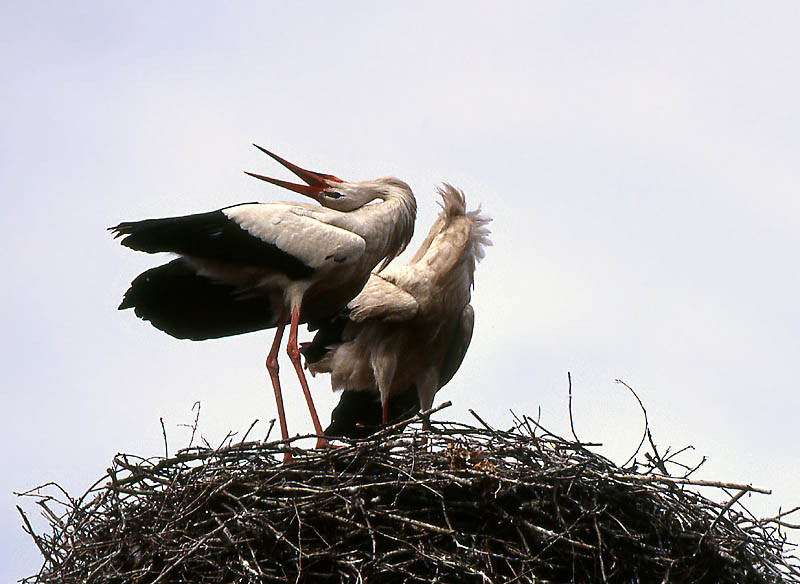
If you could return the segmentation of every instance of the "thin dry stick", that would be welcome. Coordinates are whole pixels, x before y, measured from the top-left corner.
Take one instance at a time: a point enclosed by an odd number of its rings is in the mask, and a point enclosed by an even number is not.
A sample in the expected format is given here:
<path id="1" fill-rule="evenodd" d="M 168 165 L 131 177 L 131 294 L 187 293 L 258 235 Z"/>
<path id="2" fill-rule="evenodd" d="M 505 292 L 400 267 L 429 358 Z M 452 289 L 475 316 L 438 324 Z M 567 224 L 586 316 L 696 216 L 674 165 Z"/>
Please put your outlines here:
<path id="1" fill-rule="evenodd" d="M 640 451 L 643 444 L 647 436 L 649 425 L 646 410 L 641 400 L 634 390 L 626 383 L 620 379 L 616 379 L 615 382 L 624 386 L 631 392 L 637 401 L 643 414 L 644 420 L 644 428 L 642 437 L 636 449 L 626 462 L 622 464 L 623 468 L 627 467 L 635 458 Z M 665 469 L 663 474 L 668 474 Z"/>
<path id="2" fill-rule="evenodd" d="M 165 453 L 165 458 L 169 458 L 169 452 L 165 427 L 164 423 L 163 418 L 160 417 L 159 419 L 161 426 L 164 443 Z"/>
<path id="3" fill-rule="evenodd" d="M 800 510 L 800 506 L 797 506 L 785 512 L 779 512 L 776 516 L 769 518 L 761 519 L 757 522 L 761 525 L 765 525 L 771 523 L 775 523 L 780 525 L 792 529 L 800 529 L 800 524 L 791 524 L 784 521 L 783 522 L 783 518 Z"/>
<path id="4" fill-rule="evenodd" d="M 244 444 L 246 440 L 246 439 L 250 432 L 259 420 L 257 417 L 251 424 L 246 432 L 242 438 L 240 442 L 240 445 Z"/>
<path id="5" fill-rule="evenodd" d="M 31 535 L 40 552 L 46 560 L 52 563 L 53 559 L 49 552 L 43 546 L 40 538 L 36 534 L 31 525 L 25 513 L 21 507 L 18 504 L 16 507 L 22 518 L 25 524 L 27 533 Z"/>
<path id="6" fill-rule="evenodd" d="M 574 428 L 573 420 L 572 403 L 572 387 L 571 376 L 570 372 L 567 372 L 568 380 L 568 409 L 569 415 L 570 427 L 572 434 L 576 441 L 576 442 L 581 443 L 580 439 L 578 438 Z"/>

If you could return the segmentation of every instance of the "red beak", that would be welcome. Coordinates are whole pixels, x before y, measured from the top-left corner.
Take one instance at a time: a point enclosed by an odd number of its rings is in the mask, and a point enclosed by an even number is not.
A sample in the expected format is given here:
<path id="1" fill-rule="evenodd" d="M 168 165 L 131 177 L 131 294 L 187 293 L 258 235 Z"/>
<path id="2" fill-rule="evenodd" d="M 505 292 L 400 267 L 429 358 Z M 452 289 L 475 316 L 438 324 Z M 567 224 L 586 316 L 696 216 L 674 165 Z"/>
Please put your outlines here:
<path id="1" fill-rule="evenodd" d="M 308 184 L 306 185 L 297 184 L 245 171 L 245 173 L 251 176 L 270 183 L 316 199 L 320 192 L 330 187 L 329 182 L 344 182 L 340 179 L 332 175 L 315 172 L 304 169 L 255 144 L 252 144 L 257 148 L 278 162 Z"/>

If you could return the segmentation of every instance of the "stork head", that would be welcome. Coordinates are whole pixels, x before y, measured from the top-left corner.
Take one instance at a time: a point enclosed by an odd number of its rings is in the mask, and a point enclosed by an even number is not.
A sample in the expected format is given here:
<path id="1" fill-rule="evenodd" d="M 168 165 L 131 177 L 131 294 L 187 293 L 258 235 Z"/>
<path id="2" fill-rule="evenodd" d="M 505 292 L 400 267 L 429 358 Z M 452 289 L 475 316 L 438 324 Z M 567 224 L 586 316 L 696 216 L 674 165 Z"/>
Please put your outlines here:
<path id="1" fill-rule="evenodd" d="M 386 177 L 368 181 L 358 182 L 345 181 L 333 175 L 320 173 L 304 169 L 255 144 L 254 146 L 281 164 L 303 180 L 307 184 L 297 184 L 245 171 L 249 175 L 256 178 L 310 197 L 326 207 L 345 212 L 352 211 L 361 207 L 376 199 L 386 199 L 398 194 L 398 191 L 405 191 L 410 195 L 411 191 L 407 184 L 393 177 Z"/>

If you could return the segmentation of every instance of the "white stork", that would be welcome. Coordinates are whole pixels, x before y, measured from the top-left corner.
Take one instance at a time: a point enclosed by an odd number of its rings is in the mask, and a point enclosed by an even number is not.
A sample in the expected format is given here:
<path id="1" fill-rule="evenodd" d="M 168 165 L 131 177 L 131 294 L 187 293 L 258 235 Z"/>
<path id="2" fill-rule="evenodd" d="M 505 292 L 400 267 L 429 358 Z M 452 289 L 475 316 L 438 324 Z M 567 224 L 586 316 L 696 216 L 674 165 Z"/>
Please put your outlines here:
<path id="1" fill-rule="evenodd" d="M 409 408 L 430 409 L 435 393 L 451 379 L 461 364 L 472 336 L 474 313 L 470 301 L 476 262 L 484 256 L 484 247 L 490 245 L 488 224 L 490 220 L 478 210 L 467 212 L 463 193 L 446 184 L 438 191 L 443 200 L 442 210 L 419 250 L 407 265 L 389 267 L 373 274 L 360 294 L 349 303 L 344 315 L 323 324 L 311 343 L 304 343 L 302 349 L 311 373 L 330 373 L 333 390 L 344 390 L 340 403 L 334 411 L 331 426 L 325 431 L 330 435 L 364 435 L 364 427 L 389 421 L 408 412 Z"/>
<path id="2" fill-rule="evenodd" d="M 110 229 L 124 246 L 149 253 L 170 252 L 180 256 L 175 260 L 145 272 L 134 279 L 119 308 L 133 308 L 136 315 L 174 337 L 202 341 L 273 327 L 277 329 L 266 363 L 276 399 L 282 439 L 289 438 L 279 380 L 277 356 L 286 323 L 291 325 L 286 349 L 299 379 L 318 436 L 323 433 L 302 368 L 297 342 L 298 324 L 328 318 L 340 311 L 363 287 L 375 267 L 383 261 L 385 265 L 403 251 L 412 236 L 417 204 L 409 186 L 394 176 L 359 182 L 348 182 L 334 176 L 305 170 L 255 145 L 308 184 L 300 185 L 252 173 L 247 174 L 312 198 L 321 205 L 284 202 L 239 204 L 208 213 L 122 223 Z M 327 443 L 322 437 L 318 439 L 317 448 Z"/>

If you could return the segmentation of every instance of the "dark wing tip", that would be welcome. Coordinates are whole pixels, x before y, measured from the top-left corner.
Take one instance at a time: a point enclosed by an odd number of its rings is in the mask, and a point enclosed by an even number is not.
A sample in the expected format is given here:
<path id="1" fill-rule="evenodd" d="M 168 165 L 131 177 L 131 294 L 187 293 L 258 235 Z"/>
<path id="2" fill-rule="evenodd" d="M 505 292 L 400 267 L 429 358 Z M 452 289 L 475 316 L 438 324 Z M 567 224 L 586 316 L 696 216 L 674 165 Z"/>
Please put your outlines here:
<path id="1" fill-rule="evenodd" d="M 339 402 L 331 414 L 331 422 L 324 432 L 327 436 L 340 436 L 354 438 L 365 438 L 381 429 L 382 407 L 379 393 L 368 390 L 363 391 L 346 389 L 342 393 Z M 400 394 L 392 396 L 388 402 L 388 423 L 393 424 L 412 417 L 420 409 L 418 395 L 415 387 L 411 387 Z"/>
<path id="2" fill-rule="evenodd" d="M 124 222 L 112 227 L 108 227 L 106 231 L 110 231 L 114 236 L 114 240 L 125 235 L 130 235 L 132 231 L 131 230 L 131 226 L 134 224 L 130 222 Z"/>

